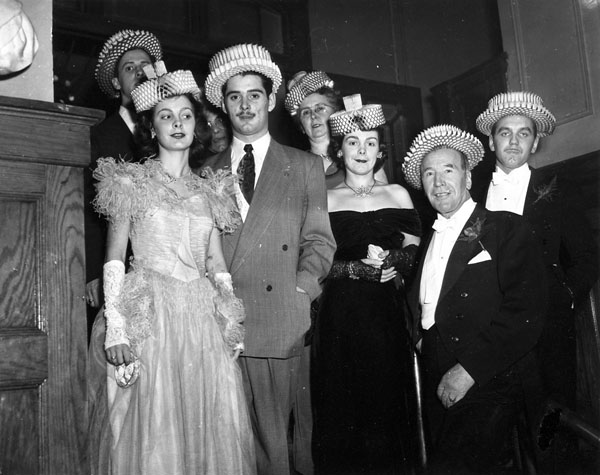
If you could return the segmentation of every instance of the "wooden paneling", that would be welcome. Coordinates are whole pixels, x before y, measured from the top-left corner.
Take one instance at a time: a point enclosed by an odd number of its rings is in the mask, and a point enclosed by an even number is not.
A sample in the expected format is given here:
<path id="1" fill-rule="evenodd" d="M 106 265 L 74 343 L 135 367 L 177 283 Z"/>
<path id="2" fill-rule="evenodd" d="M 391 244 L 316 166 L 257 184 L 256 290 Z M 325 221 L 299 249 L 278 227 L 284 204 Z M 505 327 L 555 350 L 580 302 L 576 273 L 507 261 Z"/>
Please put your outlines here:
<path id="1" fill-rule="evenodd" d="M 565 0 L 550 4 L 545 0 L 497 0 L 504 47 L 508 57 L 508 90 L 528 90 L 538 94 L 543 98 L 545 105 L 557 116 L 558 126 L 554 134 L 544 140 L 533 158 L 533 166 L 539 167 L 600 150 L 600 116 L 594 112 L 594 104 L 600 103 L 600 9 L 597 1 Z"/>
<path id="2" fill-rule="evenodd" d="M 89 128 L 103 116 L 101 112 L 49 103 L 0 97 L 0 206 L 0 299 L 0 474 L 71 475 L 86 473 L 84 444 L 87 421 L 85 381 L 87 330 L 84 296 L 83 169 L 90 162 Z"/>
<path id="3" fill-rule="evenodd" d="M 5 391 L 0 393 L 0 455 L 0 473 L 14 475 L 28 475 L 41 473 L 40 460 L 40 413 L 38 403 L 39 395 L 37 389 Z M 15 420 L 19 420 L 19 424 L 14 424 Z"/>
<path id="4" fill-rule="evenodd" d="M 39 217 L 39 200 L 0 197 L 0 222 L 12 224 L 0 227 L 0 241 L 2 245 L 0 252 L 0 294 L 4 296 L 0 301 L 0 333 L 3 328 L 36 327 L 38 315 L 38 302 L 40 275 L 36 249 L 40 249 L 39 230 L 36 224 Z"/>

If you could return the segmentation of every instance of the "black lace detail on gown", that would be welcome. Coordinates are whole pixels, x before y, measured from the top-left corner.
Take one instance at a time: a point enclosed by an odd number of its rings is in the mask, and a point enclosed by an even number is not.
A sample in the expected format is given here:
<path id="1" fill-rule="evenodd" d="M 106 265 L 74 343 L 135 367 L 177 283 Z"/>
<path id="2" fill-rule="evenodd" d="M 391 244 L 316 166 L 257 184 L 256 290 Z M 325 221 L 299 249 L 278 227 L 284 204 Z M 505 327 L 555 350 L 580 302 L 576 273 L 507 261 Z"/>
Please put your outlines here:
<path id="1" fill-rule="evenodd" d="M 407 390 L 410 386 L 409 373 L 410 356 L 408 335 L 403 312 L 403 291 L 396 288 L 394 281 L 383 284 L 350 279 L 327 281 L 321 298 L 313 342 L 313 404 L 315 411 L 315 424 L 313 436 L 315 466 L 318 474 L 349 473 L 406 473 L 405 457 L 409 454 L 408 417 L 406 407 Z M 354 260 L 366 257 L 368 244 L 374 244 L 386 249 L 401 248 L 404 237 L 402 233 L 420 235 L 420 221 L 415 210 L 385 208 L 380 210 L 367 212 L 341 211 L 330 213 L 332 229 L 338 246 L 335 259 Z"/>

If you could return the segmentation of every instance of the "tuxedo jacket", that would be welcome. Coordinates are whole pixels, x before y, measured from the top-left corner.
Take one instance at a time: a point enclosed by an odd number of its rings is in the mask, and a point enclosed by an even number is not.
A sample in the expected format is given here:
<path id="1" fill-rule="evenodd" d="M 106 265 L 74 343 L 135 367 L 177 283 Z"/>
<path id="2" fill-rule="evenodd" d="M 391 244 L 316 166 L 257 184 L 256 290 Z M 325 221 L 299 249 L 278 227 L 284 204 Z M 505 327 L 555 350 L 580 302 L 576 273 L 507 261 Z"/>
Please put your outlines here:
<path id="1" fill-rule="evenodd" d="M 561 187 L 556 175 L 549 175 L 542 170 L 531 169 L 531 176 L 526 195 L 523 216 L 531 227 L 542 249 L 544 261 L 549 280 L 550 292 L 553 310 L 556 305 L 570 308 L 573 299 L 578 300 L 586 296 L 598 277 L 598 246 L 593 237 L 589 226 L 581 212 L 568 204 L 565 195 L 565 190 Z M 473 198 L 480 203 L 485 203 L 489 187 L 493 186 L 490 176 L 482 190 L 485 195 Z"/>
<path id="2" fill-rule="evenodd" d="M 491 212 L 477 205 L 454 245 L 449 257 L 435 314 L 435 323 L 445 347 L 481 387 L 496 375 L 511 367 L 532 350 L 539 337 L 546 308 L 547 292 L 544 275 L 541 253 L 528 226 L 520 216 L 506 212 Z M 422 261 L 418 267 L 415 281 L 408 295 L 408 302 L 413 318 L 413 335 L 415 343 L 420 339 L 421 319 L 419 292 L 423 269 Z M 434 234 L 430 233 L 424 243 L 424 256 Z M 477 256 L 484 259 L 476 263 L 469 262 Z M 487 252 L 489 259 L 483 258 Z"/>
<path id="3" fill-rule="evenodd" d="M 97 214 L 94 209 L 92 203 L 95 196 L 95 189 L 92 174 L 100 157 L 121 157 L 127 160 L 133 159 L 133 136 L 118 112 L 111 115 L 99 124 L 93 127 L 90 134 L 92 155 L 90 166 L 84 172 L 85 212 L 86 274 L 86 282 L 102 277 L 102 268 L 104 263 L 106 234 L 106 220 Z"/>
<path id="4" fill-rule="evenodd" d="M 283 146 L 271 139 L 245 222 L 232 234 L 223 236 L 223 251 L 237 296 L 243 300 L 246 312 L 246 331 L 244 356 L 283 358 L 299 355 L 304 344 L 304 336 L 310 325 L 310 303 L 321 293 L 321 283 L 329 272 L 335 250 L 335 244 L 329 221 L 324 174 L 319 158 L 299 150 Z M 215 169 L 231 169 L 231 146 L 224 151 L 208 159 L 206 166 Z M 303 289 L 306 294 L 297 291 L 296 287 Z"/>

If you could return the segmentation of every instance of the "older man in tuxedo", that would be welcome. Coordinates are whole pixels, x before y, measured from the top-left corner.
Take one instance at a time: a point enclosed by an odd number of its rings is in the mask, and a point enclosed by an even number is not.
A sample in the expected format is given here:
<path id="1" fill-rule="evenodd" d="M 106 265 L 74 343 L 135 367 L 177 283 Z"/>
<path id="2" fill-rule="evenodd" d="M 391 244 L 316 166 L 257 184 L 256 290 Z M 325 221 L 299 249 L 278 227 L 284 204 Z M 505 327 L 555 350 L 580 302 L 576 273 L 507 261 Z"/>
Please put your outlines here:
<path id="1" fill-rule="evenodd" d="M 495 473 L 509 462 L 512 429 L 523 404 L 523 379 L 530 376 L 526 372 L 535 369 L 532 350 L 539 336 L 545 311 L 546 291 L 542 261 L 537 245 L 526 223 L 517 215 L 504 212 L 489 212 L 470 198 L 471 170 L 483 157 L 483 146 L 474 136 L 452 126 L 443 125 L 426 129 L 415 140 L 402 166 L 407 182 L 416 188 L 422 188 L 438 216 L 429 238 L 424 241 L 424 256 L 408 298 L 414 321 L 414 340 L 420 350 L 423 371 L 425 414 L 433 444 L 432 469 L 433 473 Z"/>
<path id="2" fill-rule="evenodd" d="M 282 81 L 280 70 L 272 61 L 269 52 L 259 45 L 236 45 L 217 53 L 210 61 L 205 93 L 208 100 L 225 111 L 230 118 L 233 134 L 232 144 L 224 151 L 208 160 L 207 165 L 214 169 L 231 168 L 240 178 L 235 194 L 244 223 L 234 234 L 223 238 L 223 249 L 237 294 L 242 298 L 247 312 L 245 350 L 240 360 L 255 436 L 259 474 L 285 475 L 291 473 L 290 457 L 296 471 L 304 474 L 312 471 L 310 452 L 310 423 L 306 428 L 302 419 L 310 416 L 310 408 L 300 408 L 297 403 L 298 391 L 308 391 L 308 351 L 304 346 L 304 336 L 310 325 L 310 304 L 321 292 L 321 282 L 329 272 L 335 249 L 327 212 L 326 191 L 322 165 L 318 157 L 278 144 L 268 133 L 268 116 L 275 106 L 275 94 Z M 291 415 L 295 424 L 292 458 L 288 454 L 288 429 Z"/>

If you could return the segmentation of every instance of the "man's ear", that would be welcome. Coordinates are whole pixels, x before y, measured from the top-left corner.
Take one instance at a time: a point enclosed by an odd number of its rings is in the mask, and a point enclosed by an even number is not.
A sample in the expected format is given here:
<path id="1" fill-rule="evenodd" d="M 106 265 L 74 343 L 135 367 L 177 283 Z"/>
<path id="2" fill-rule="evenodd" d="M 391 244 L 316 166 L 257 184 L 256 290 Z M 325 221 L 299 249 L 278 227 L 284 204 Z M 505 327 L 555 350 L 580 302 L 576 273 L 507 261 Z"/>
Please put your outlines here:
<path id="1" fill-rule="evenodd" d="M 223 97 L 221 101 L 221 108 L 227 116 L 228 114 L 229 116 L 225 103 L 225 98 Z"/>
<path id="2" fill-rule="evenodd" d="M 539 142 L 539 136 L 536 136 L 535 140 L 534 141 L 531 150 L 532 155 L 537 149 Z"/>
<path id="3" fill-rule="evenodd" d="M 273 93 L 269 94 L 269 98 L 268 111 L 270 112 L 274 110 L 276 103 L 276 97 L 275 93 L 271 92 Z"/>
<path id="4" fill-rule="evenodd" d="M 490 135 L 489 138 L 489 147 L 492 152 L 496 151 L 495 150 L 495 148 L 492 135 Z"/>
<path id="5" fill-rule="evenodd" d="M 113 77 L 111 81 L 113 88 L 120 91 L 121 90 L 121 86 L 118 78 L 117 77 Z"/>
<path id="6" fill-rule="evenodd" d="M 469 190 L 471 189 L 472 185 L 471 171 L 467 170 L 466 173 L 466 189 Z"/>

